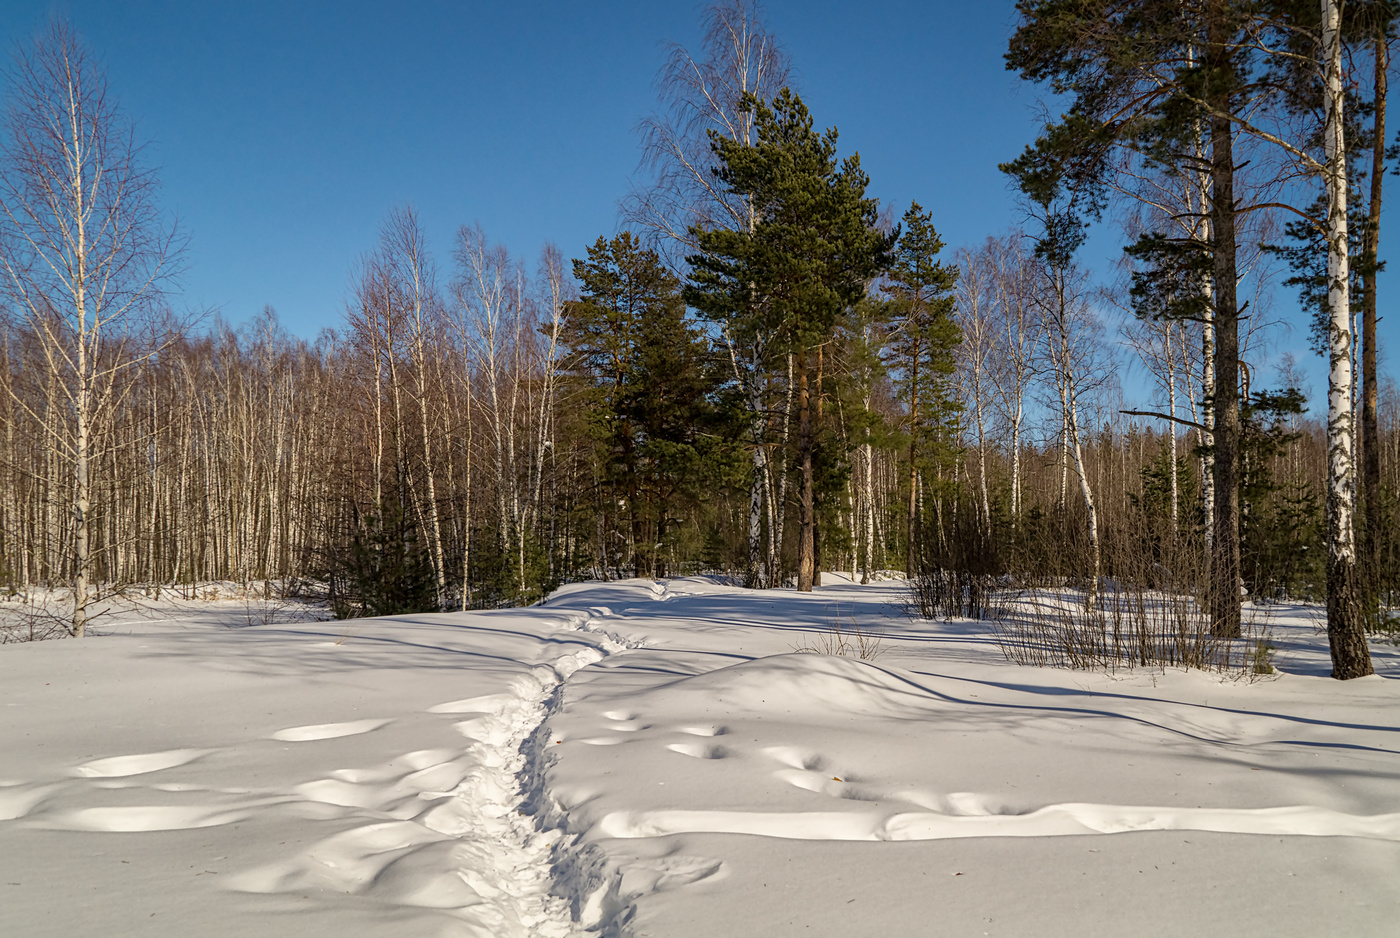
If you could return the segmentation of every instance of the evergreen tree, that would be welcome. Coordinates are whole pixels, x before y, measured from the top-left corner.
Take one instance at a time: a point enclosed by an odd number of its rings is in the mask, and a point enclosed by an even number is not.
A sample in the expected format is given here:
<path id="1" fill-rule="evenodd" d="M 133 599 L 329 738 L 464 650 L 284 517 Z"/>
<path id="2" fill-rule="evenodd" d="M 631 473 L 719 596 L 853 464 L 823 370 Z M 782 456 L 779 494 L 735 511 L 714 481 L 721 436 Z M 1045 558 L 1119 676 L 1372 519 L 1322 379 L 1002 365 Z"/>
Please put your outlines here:
<path id="1" fill-rule="evenodd" d="M 354 534 L 343 562 L 333 576 L 341 585 L 331 603 L 338 618 L 396 615 L 405 613 L 437 611 L 439 607 L 431 559 L 407 513 L 395 499 L 382 505 L 379 511 L 366 517 Z"/>
<path id="2" fill-rule="evenodd" d="M 666 269 L 655 251 L 644 249 L 632 234 L 625 232 L 610 241 L 601 237 L 588 249 L 586 260 L 574 260 L 574 273 L 581 286 L 581 299 L 566 305 L 561 341 L 568 352 L 568 368 L 583 397 L 594 439 L 600 444 L 608 505 L 621 505 L 631 551 L 630 562 L 636 576 L 665 576 L 664 550 L 677 498 L 696 493 L 706 450 L 700 436 L 711 413 L 712 380 L 700 332 L 688 321 L 677 278 Z"/>
<path id="3" fill-rule="evenodd" d="M 1303 394 L 1294 387 L 1279 392 L 1263 391 L 1251 395 L 1242 408 L 1241 467 L 1241 548 L 1245 586 L 1254 594 L 1271 598 L 1298 597 L 1313 598 L 1325 577 L 1320 504 L 1306 483 L 1286 485 L 1275 478 L 1273 462 L 1300 434 L 1289 428 L 1288 421 L 1306 411 Z"/>
<path id="4" fill-rule="evenodd" d="M 930 215 L 915 201 L 903 216 L 903 232 L 896 247 L 889 273 L 890 315 L 893 332 L 887 353 L 887 361 L 897 377 L 896 385 L 907 413 L 908 488 L 906 522 L 906 575 L 913 577 L 918 567 L 917 549 L 921 541 L 920 529 L 919 472 L 947 458 L 954 445 L 959 406 L 948 383 L 956 368 L 954 353 L 963 336 L 953 316 L 958 269 L 936 260 L 944 245 L 933 226 Z"/>
<path id="5" fill-rule="evenodd" d="M 1206 428 L 1211 437 L 1213 505 L 1207 506 L 1207 538 L 1210 545 L 1210 615 L 1217 635 L 1240 635 L 1238 505 L 1239 369 L 1237 219 L 1252 207 L 1236 194 L 1236 142 L 1242 132 L 1239 119 L 1256 100 L 1261 88 L 1248 82 L 1259 49 L 1248 31 L 1258 23 L 1252 5 L 1220 0 L 1088 0 L 1018 0 L 1021 19 L 1006 56 L 1008 67 L 1069 97 L 1069 107 L 1059 121 L 1047 124 L 1038 140 L 1016 160 L 1003 166 L 1031 201 L 1046 205 L 1067 191 L 1079 211 L 1096 216 L 1110 192 L 1132 193 L 1143 170 L 1162 172 L 1182 181 L 1188 197 L 1184 211 L 1199 221 L 1178 242 L 1210 260 L 1207 278 L 1195 292 L 1206 300 L 1207 330 L 1214 385 L 1205 389 Z M 1195 261 L 1178 256 L 1189 268 Z"/>
<path id="6" fill-rule="evenodd" d="M 835 128 L 818 135 L 807 107 L 786 88 L 768 105 L 749 95 L 744 104 L 754 115 L 756 142 L 750 144 L 711 134 L 712 148 L 719 162 L 715 175 L 728 192 L 751 201 L 757 221 L 751 228 L 692 229 L 701 253 L 688 258 L 692 269 L 684 296 L 702 315 L 724 327 L 742 347 L 756 347 L 757 337 L 770 337 L 770 349 L 793 360 L 798 430 L 795 454 L 800 472 L 799 590 L 811 590 L 817 574 L 816 471 L 823 349 L 831 341 L 838 317 L 865 296 L 868 283 L 884 268 L 895 238 L 877 231 L 877 200 L 864 196 L 868 180 L 856 154 L 837 162 Z"/>

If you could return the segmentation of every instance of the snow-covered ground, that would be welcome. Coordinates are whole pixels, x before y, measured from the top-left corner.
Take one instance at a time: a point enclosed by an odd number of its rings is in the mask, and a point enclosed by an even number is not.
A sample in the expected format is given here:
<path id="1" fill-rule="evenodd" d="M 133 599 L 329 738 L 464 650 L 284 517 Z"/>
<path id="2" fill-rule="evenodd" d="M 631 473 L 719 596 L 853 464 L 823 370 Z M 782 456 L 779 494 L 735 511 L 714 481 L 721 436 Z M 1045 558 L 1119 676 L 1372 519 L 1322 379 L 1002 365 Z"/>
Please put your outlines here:
<path id="1" fill-rule="evenodd" d="M 533 609 L 333 622 L 228 620 L 230 614 L 113 614 L 91 639 L 6 645 L 0 654 L 0 935 L 566 936 L 865 935 L 1392 935 L 1400 902 L 1400 660 L 1391 644 L 1373 644 L 1379 676 L 1346 683 L 1331 681 L 1316 608 L 1274 608 L 1271 626 L 1281 675 L 1251 681 L 1186 671 L 1088 672 L 1019 667 L 1003 659 L 988 623 L 908 621 L 899 584 L 834 583 L 814 593 L 752 592 L 694 578 L 568 586 Z M 875 660 L 817 654 L 836 625 L 884 635 Z"/>

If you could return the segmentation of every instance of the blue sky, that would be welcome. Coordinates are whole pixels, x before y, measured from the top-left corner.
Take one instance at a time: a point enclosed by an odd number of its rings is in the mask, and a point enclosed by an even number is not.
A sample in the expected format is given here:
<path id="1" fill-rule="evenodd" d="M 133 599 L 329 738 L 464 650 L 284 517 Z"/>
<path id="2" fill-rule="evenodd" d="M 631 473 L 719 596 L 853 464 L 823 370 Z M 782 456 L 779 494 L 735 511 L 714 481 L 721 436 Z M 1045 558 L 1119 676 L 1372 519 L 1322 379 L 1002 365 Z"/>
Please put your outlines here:
<path id="1" fill-rule="evenodd" d="M 127 111 L 136 118 L 164 182 L 165 201 L 192 240 L 183 298 L 239 323 L 270 303 L 290 331 L 307 337 L 339 324 L 353 261 L 374 244 L 379 223 L 390 208 L 409 201 L 420 211 L 444 272 L 457 226 L 476 223 L 517 254 L 533 258 L 548 239 L 575 257 L 597 236 L 618 230 L 617 205 L 638 165 L 636 122 L 654 108 L 653 80 L 667 39 L 699 46 L 699 5 L 690 2 L 532 3 L 410 2 L 168 2 L 164 0 L 10 0 L 0 8 L 0 45 L 26 40 L 50 15 L 65 16 L 99 54 Z M 843 151 L 859 149 L 875 195 L 902 208 L 914 197 L 929 209 L 951 249 L 1004 231 L 1021 218 L 995 164 L 1015 156 L 1035 134 L 1037 92 L 1004 70 L 1001 57 L 1013 22 L 1012 3 L 768 0 L 766 21 L 795 61 L 800 89 L 819 124 L 839 126 Z M 1319 394 L 1326 378 L 1297 331 L 1276 336 L 1279 351 L 1295 347 Z M 1105 271 L 1114 238 L 1108 232 L 1093 239 L 1086 260 Z M 1396 341 L 1400 330 L 1385 323 L 1383 337 Z"/>

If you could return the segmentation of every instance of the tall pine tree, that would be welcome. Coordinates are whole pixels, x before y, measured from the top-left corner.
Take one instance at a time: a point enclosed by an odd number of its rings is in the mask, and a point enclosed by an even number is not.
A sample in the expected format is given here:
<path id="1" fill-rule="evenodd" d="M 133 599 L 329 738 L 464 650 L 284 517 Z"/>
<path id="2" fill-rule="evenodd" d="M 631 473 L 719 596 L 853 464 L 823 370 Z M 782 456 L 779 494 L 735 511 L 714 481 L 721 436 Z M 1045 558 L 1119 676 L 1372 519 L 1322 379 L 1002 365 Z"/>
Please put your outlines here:
<path id="1" fill-rule="evenodd" d="M 772 336 L 772 345 L 792 357 L 798 428 L 795 456 L 800 473 L 798 567 L 798 588 L 811 591 L 817 572 L 815 467 L 820 363 L 839 316 L 865 296 L 868 283 L 886 266 L 894 238 L 877 230 L 877 201 L 864 195 L 869 179 L 861 168 L 858 153 L 838 162 L 834 127 L 818 135 L 807 107 L 786 88 L 769 105 L 749 96 L 744 103 L 754 114 L 756 142 L 748 144 L 710 133 L 718 180 L 731 194 L 751 201 L 757 221 L 751 228 L 693 229 L 700 253 L 689 258 L 692 269 L 685 293 L 686 301 L 745 345 L 758 336 Z"/>
<path id="2" fill-rule="evenodd" d="M 893 256 L 888 286 L 893 331 L 886 358 L 896 376 L 898 389 L 908 412 L 908 483 L 906 525 L 906 574 L 912 578 L 918 568 L 917 548 L 921 544 L 919 490 L 920 473 L 952 447 L 959 407 L 948 385 L 956 367 L 954 351 L 963 338 L 953 315 L 955 301 L 952 292 L 958 278 L 958 269 L 936 260 L 944 245 L 933 226 L 930 215 L 915 201 L 903 216 L 903 231 Z"/>

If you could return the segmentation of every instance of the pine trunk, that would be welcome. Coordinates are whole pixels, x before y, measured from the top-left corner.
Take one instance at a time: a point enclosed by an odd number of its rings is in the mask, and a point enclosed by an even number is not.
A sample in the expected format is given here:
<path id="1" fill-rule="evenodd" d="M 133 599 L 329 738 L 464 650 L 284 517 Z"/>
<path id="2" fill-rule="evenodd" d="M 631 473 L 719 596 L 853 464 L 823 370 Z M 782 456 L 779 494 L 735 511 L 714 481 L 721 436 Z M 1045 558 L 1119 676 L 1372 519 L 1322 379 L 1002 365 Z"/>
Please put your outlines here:
<path id="1" fill-rule="evenodd" d="M 919 349 L 916 345 L 911 359 L 911 371 L 910 438 L 908 456 L 908 489 L 905 576 L 912 581 L 919 567 L 919 533 L 918 528 L 919 508 L 918 493 L 917 444 L 920 415 L 918 360 Z"/>
<path id="2" fill-rule="evenodd" d="M 1387 39 L 1382 35 L 1374 43 L 1374 91 L 1375 111 L 1369 209 L 1365 240 L 1366 267 L 1363 273 L 1361 439 L 1363 489 L 1366 523 L 1363 549 L 1368 590 L 1367 607 L 1371 608 L 1375 602 L 1374 592 L 1380 567 L 1382 534 L 1380 480 L 1380 445 L 1378 420 L 1377 353 L 1376 345 L 1377 307 L 1377 264 L 1382 201 L 1382 182 L 1386 167 L 1385 149 L 1386 139 L 1385 111 L 1388 94 L 1388 77 L 1389 51 Z"/>
<path id="3" fill-rule="evenodd" d="M 1207 390 L 1214 413 L 1212 458 L 1214 496 L 1209 590 L 1212 631 L 1216 636 L 1231 638 L 1241 634 L 1238 456 L 1240 434 L 1236 233 L 1236 205 L 1234 193 L 1233 128 L 1228 117 L 1214 116 L 1209 121 L 1213 251 L 1215 378 L 1213 388 Z M 1208 65 L 1221 76 L 1231 73 L 1234 49 L 1223 32 L 1224 11 L 1217 5 L 1208 27 Z M 1215 115 L 1229 114 L 1232 104 L 1228 88 L 1212 90 Z"/>
<path id="4" fill-rule="evenodd" d="M 798 380 L 799 442 L 799 461 L 801 476 L 798 558 L 798 591 L 809 592 L 813 590 L 816 567 L 815 558 L 813 431 L 808 370 L 805 351 L 797 356 L 796 368 Z"/>

